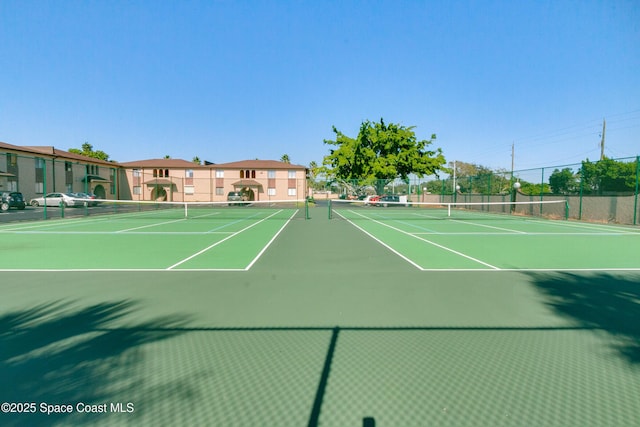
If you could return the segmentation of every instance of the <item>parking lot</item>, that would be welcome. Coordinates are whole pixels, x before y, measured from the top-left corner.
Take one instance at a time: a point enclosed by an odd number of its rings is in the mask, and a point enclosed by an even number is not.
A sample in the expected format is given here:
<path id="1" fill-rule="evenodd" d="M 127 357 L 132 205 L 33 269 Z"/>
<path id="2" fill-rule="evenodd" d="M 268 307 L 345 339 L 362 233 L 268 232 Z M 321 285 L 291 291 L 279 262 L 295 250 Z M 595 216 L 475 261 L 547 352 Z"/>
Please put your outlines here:
<path id="1" fill-rule="evenodd" d="M 29 221 L 45 219 L 44 207 L 33 207 L 29 205 L 23 210 L 11 209 L 5 212 L 0 212 L 0 223 L 3 223 L 17 221 Z M 63 208 L 49 206 L 47 208 L 46 219 L 53 219 L 65 217 L 77 217 L 86 215 L 88 210 L 98 214 L 98 211 L 108 209 L 107 207 L 95 206 L 97 207 L 79 207 L 75 208 L 69 207 L 62 209 Z"/>

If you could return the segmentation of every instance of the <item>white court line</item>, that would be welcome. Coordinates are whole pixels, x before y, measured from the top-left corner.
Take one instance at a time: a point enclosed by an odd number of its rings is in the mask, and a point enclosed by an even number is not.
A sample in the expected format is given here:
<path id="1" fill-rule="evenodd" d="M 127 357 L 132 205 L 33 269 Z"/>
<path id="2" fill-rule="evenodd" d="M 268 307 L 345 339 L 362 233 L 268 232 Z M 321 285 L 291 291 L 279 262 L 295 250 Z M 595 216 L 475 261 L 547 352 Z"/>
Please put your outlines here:
<path id="1" fill-rule="evenodd" d="M 198 269 L 197 268 L 168 270 L 164 268 L 150 268 L 146 269 L 142 268 L 116 268 L 112 269 L 104 268 L 88 268 L 86 269 L 77 268 L 73 269 L 0 269 L 1 272 L 40 273 L 99 272 L 106 272 L 110 273 L 115 272 L 170 272 L 174 274 L 178 274 L 182 272 L 227 272 L 231 271 L 238 272 L 246 272 L 247 268 L 212 268 L 208 269 L 204 268 Z M 438 269 L 432 268 L 422 268 L 416 265 L 419 270 L 427 272 L 480 272 L 493 273 L 518 272 L 640 272 L 640 268 L 560 268 L 556 269 L 550 268 L 525 268 L 521 269 L 511 268 L 498 270 L 481 268 L 474 269 L 470 268 L 465 269 L 447 268 Z M 346 221 L 350 222 L 346 217 Z M 358 226 L 354 224 L 358 229 Z M 367 235 L 367 232 L 363 230 Z"/>
<path id="2" fill-rule="evenodd" d="M 350 220 L 346 218 L 340 213 L 336 211 L 336 213 L 352 225 L 357 228 L 377 242 L 388 249 L 392 252 L 412 265 L 419 269 L 423 268 L 418 264 L 396 250 L 379 239 Z"/>
<path id="3" fill-rule="evenodd" d="M 119 235 L 156 235 L 160 236 L 165 235 L 197 235 L 220 234 L 230 234 L 234 231 L 208 231 L 204 232 L 200 231 L 189 232 L 185 231 L 184 232 L 178 231 L 145 231 L 141 232 L 135 231 L 124 234 L 119 231 L 46 231 L 40 230 L 34 231 L 28 230 L 26 231 L 15 231 L 5 232 L 5 234 L 21 234 L 44 235 Z"/>
<path id="4" fill-rule="evenodd" d="M 249 264 L 245 269 L 245 270 L 249 270 L 257 261 L 263 254 L 272 243 L 284 229 L 289 223 L 297 213 L 297 211 L 294 211 L 290 217 L 285 223 L 272 238 L 257 255 Z"/>
<path id="5" fill-rule="evenodd" d="M 633 234 L 637 233 L 640 234 L 640 229 L 635 229 L 631 227 L 625 227 L 601 224 L 585 223 L 578 223 L 567 221 L 556 221 L 533 219 L 524 219 L 525 222 L 531 222 L 539 224 L 549 225 L 559 227 L 563 227 L 578 228 L 590 230 L 605 230 L 618 233 L 622 233 Z"/>
<path id="6" fill-rule="evenodd" d="M 165 221 L 160 223 L 152 224 L 136 227 L 120 230 L 114 232 L 116 233 L 125 233 L 136 230 L 153 227 L 179 222 L 187 220 L 185 219 L 187 218 L 182 218 L 177 220 Z"/>
<path id="7" fill-rule="evenodd" d="M 471 221 L 459 220 L 451 220 L 452 222 L 461 223 L 474 226 L 481 227 L 511 232 L 511 233 L 522 234 L 529 234 L 526 232 L 505 228 L 476 223 Z"/>
<path id="8" fill-rule="evenodd" d="M 428 240 L 416 235 L 397 228 L 389 225 L 377 220 L 365 217 L 364 217 L 383 226 L 390 228 L 401 233 L 425 242 L 439 248 L 483 265 L 495 270 L 500 270 L 500 268 L 492 265 L 480 260 L 460 252 L 447 247 Z M 358 213 L 353 211 L 349 211 L 355 214 L 362 216 Z M 412 264 L 417 266 L 417 264 L 412 262 Z M 422 267 L 418 266 L 418 268 L 423 269 Z M 380 241 L 379 238 L 375 240 Z M 399 252 L 393 251 L 397 254 Z M 348 220 L 352 224 L 354 223 Z"/>
<path id="9" fill-rule="evenodd" d="M 505 233 L 497 232 L 430 232 L 426 231 L 424 232 L 415 232 L 412 234 L 421 235 L 430 235 L 434 234 L 446 236 L 464 236 L 468 235 L 491 236 L 520 236 L 524 235 L 531 236 L 591 236 L 595 237 L 604 236 L 640 236 L 640 234 L 631 232 L 630 233 L 612 232 L 564 232 L 522 232 L 517 234 L 512 232 L 503 232 Z"/>
<path id="10" fill-rule="evenodd" d="M 198 256 L 206 252 L 214 247 L 251 228 L 276 215 L 283 210 L 278 210 L 272 214 L 267 217 L 244 228 L 236 232 L 213 244 L 190 256 L 167 268 L 168 271 Z"/>

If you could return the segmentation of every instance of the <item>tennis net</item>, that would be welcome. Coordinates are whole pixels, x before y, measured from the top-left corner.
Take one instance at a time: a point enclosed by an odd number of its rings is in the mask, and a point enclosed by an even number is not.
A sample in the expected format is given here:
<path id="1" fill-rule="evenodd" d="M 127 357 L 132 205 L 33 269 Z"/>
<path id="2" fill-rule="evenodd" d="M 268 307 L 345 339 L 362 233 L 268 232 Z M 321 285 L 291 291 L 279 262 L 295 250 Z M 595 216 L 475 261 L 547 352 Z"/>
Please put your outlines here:
<path id="1" fill-rule="evenodd" d="M 412 219 L 417 220 L 440 219 L 472 219 L 476 220 L 489 219 L 503 219 L 509 217 L 542 217 L 552 219 L 568 219 L 568 203 L 564 200 L 505 202 L 413 202 L 388 201 L 382 199 L 373 201 L 343 200 L 330 200 L 329 207 L 329 218 L 364 219 Z"/>
<path id="2" fill-rule="evenodd" d="M 228 220 L 280 218 L 284 215 L 300 219 L 309 219 L 308 204 L 306 200 L 277 200 L 253 201 L 201 202 L 176 202 L 93 199 L 89 200 L 80 199 L 71 207 L 49 208 L 48 218 L 63 217 L 96 216 L 109 216 L 114 219 L 133 219 L 150 220 L 157 219 Z"/>

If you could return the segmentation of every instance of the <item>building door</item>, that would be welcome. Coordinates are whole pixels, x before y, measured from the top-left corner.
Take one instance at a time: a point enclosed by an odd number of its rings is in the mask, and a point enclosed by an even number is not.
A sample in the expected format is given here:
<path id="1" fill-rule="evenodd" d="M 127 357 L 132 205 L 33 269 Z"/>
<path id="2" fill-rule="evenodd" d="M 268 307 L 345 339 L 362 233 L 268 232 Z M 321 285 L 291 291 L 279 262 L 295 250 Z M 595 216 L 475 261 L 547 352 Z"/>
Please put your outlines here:
<path id="1" fill-rule="evenodd" d="M 94 188 L 93 192 L 96 196 L 97 199 L 106 199 L 106 192 L 103 186 L 99 184 Z"/>

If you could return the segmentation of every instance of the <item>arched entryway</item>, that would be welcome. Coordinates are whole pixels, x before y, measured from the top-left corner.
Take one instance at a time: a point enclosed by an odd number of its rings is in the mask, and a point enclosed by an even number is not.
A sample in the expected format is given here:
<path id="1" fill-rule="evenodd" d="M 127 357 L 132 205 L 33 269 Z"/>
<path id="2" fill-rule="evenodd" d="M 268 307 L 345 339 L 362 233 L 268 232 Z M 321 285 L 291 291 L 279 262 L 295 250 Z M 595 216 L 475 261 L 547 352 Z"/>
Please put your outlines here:
<path id="1" fill-rule="evenodd" d="M 98 184 L 98 186 L 97 184 L 93 190 L 93 194 L 94 193 L 97 199 L 106 199 L 106 191 L 104 187 L 102 185 Z"/>
<path id="2" fill-rule="evenodd" d="M 160 201 L 167 201 L 167 193 L 165 189 L 161 186 L 155 186 L 152 188 L 151 195 L 151 200 Z"/>
<path id="3" fill-rule="evenodd" d="M 245 195 L 247 200 L 250 201 L 255 201 L 255 193 L 253 189 L 244 187 L 242 190 L 243 195 Z"/>

